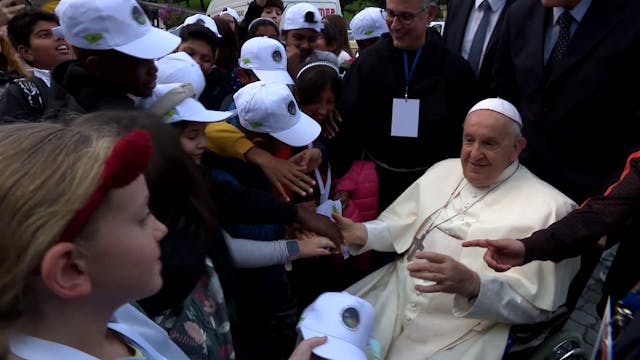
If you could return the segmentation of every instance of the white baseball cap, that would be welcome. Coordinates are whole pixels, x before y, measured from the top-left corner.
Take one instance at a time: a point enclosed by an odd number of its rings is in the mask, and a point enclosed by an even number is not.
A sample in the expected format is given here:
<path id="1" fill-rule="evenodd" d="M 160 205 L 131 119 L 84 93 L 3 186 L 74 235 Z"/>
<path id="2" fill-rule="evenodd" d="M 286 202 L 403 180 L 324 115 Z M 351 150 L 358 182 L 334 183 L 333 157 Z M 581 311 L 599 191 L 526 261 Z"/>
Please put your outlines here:
<path id="1" fill-rule="evenodd" d="M 291 30 L 308 28 L 320 32 L 324 27 L 320 13 L 317 7 L 308 3 L 297 3 L 286 10 L 283 16 L 283 30 Z"/>
<path id="2" fill-rule="evenodd" d="M 52 31 L 57 36 L 63 37 L 72 45 L 82 49 L 95 50 L 108 50 L 112 49 L 131 56 L 144 59 L 157 59 L 173 51 L 180 43 L 180 38 L 163 30 L 153 27 L 144 12 L 135 0 L 61 0 L 55 11 L 61 24 Z"/>
<path id="3" fill-rule="evenodd" d="M 205 88 L 206 82 L 204 75 L 199 65 L 185 52 L 176 52 L 163 57 L 156 61 L 156 67 L 158 68 L 156 84 L 189 83 L 193 86 L 196 94 L 196 98 L 199 98 Z"/>
<path id="4" fill-rule="evenodd" d="M 217 25 L 214 20 L 210 17 L 206 15 L 202 14 L 195 14 L 186 18 L 182 24 L 171 31 L 174 34 L 179 35 L 180 31 L 184 26 L 192 24 L 200 24 L 212 31 L 217 37 L 221 37 Z"/>
<path id="5" fill-rule="evenodd" d="M 244 86 L 233 95 L 238 112 L 239 119 L 242 126 L 251 131 L 269 134 L 279 140 L 291 146 L 298 147 L 307 145 L 316 139 L 320 133 L 321 127 L 317 122 L 300 110 L 289 88 L 282 83 L 258 81 Z"/>
<path id="6" fill-rule="evenodd" d="M 366 7 L 355 15 L 350 22 L 349 25 L 352 31 L 352 34 L 355 40 L 363 40 L 378 37 L 385 33 L 390 32 L 385 19 L 383 16 L 381 8 L 373 7 Z"/>
<path id="7" fill-rule="evenodd" d="M 473 106 L 469 111 L 467 115 L 474 111 L 481 110 L 489 110 L 497 112 L 509 118 L 516 123 L 517 123 L 521 129 L 523 125 L 522 119 L 518 111 L 514 105 L 507 101 L 503 99 L 499 98 L 489 98 L 482 100 Z"/>
<path id="8" fill-rule="evenodd" d="M 217 122 L 229 118 L 233 114 L 230 112 L 208 110 L 197 100 L 187 95 L 181 97 L 183 98 L 162 116 L 166 123 L 174 123 L 180 121 L 211 122 Z M 184 89 L 183 83 L 175 83 L 173 84 L 164 84 L 158 85 L 154 88 L 152 96 L 143 100 L 138 106 L 149 108 L 167 93 L 174 89 Z M 180 94 L 185 93 L 181 91 Z"/>
<path id="9" fill-rule="evenodd" d="M 224 7 L 226 8 L 223 8 L 219 15 L 221 16 L 222 15 L 227 14 L 232 16 L 236 21 L 236 22 L 240 22 L 240 17 L 238 13 L 232 8 L 228 7 Z"/>
<path id="10" fill-rule="evenodd" d="M 295 84 L 287 70 L 287 62 L 286 51 L 283 45 L 277 40 L 267 37 L 255 37 L 246 41 L 243 45 L 238 63 L 241 68 L 252 70 L 260 80 L 268 82 L 278 82 L 286 84 Z"/>
<path id="11" fill-rule="evenodd" d="M 327 342 L 314 348 L 312 352 L 321 357 L 334 360 L 366 360 L 367 349 L 373 336 L 375 315 L 373 307 L 363 299 L 344 292 L 328 292 L 322 294 L 311 304 L 303 312 L 297 326 L 304 339 L 320 336 L 327 336 Z"/>

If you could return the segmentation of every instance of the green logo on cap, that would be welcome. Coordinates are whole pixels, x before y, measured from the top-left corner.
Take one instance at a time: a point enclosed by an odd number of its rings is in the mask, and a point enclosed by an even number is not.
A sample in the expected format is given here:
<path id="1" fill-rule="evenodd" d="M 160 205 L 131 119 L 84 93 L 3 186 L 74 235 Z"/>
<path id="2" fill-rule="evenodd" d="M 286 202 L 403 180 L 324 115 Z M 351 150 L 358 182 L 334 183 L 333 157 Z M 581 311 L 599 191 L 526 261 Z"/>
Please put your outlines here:
<path id="1" fill-rule="evenodd" d="M 100 33 L 91 33 L 83 36 L 83 37 L 89 44 L 93 44 L 103 39 L 103 35 Z"/>
<path id="2" fill-rule="evenodd" d="M 364 34 L 368 36 L 369 35 L 370 35 L 375 31 L 373 30 L 367 30 Z"/>
<path id="3" fill-rule="evenodd" d="M 244 65 L 245 63 L 245 65 L 250 63 L 251 61 L 251 59 L 249 58 L 243 58 L 242 61 Z"/>
<path id="4" fill-rule="evenodd" d="M 141 25 L 143 25 L 147 22 L 147 18 L 143 11 L 138 6 L 134 6 L 132 10 L 132 15 L 133 19 Z"/>
<path id="5" fill-rule="evenodd" d="M 163 122 L 166 122 L 170 120 L 173 116 L 177 114 L 177 111 L 174 109 L 173 109 L 169 111 L 162 117 Z"/>
<path id="6" fill-rule="evenodd" d="M 261 122 L 255 121 L 257 122 L 250 122 L 251 127 L 255 129 L 255 128 L 259 128 L 263 126 L 263 123 Z"/>

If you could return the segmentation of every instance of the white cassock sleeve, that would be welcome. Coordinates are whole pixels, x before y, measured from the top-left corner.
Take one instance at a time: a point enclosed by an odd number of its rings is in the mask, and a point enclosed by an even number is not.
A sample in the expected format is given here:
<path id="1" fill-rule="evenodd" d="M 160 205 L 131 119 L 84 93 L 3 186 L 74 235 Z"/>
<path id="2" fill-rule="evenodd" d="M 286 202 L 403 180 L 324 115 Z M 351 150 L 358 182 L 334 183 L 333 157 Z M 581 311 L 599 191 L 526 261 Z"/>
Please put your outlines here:
<path id="1" fill-rule="evenodd" d="M 482 319 L 511 324 L 518 324 L 535 323 L 547 319 L 552 312 L 539 309 L 511 288 L 506 281 L 497 276 L 484 274 L 480 274 L 481 283 L 480 292 L 477 298 L 471 301 L 465 297 L 457 294 L 454 296 L 453 309 L 454 316 Z"/>
<path id="2" fill-rule="evenodd" d="M 387 224 L 383 221 L 379 220 L 372 220 L 363 223 L 367 232 L 367 243 L 363 246 L 348 245 L 348 250 L 351 255 L 358 255 L 370 250 L 374 250 L 384 252 L 395 252 L 395 250 Z"/>

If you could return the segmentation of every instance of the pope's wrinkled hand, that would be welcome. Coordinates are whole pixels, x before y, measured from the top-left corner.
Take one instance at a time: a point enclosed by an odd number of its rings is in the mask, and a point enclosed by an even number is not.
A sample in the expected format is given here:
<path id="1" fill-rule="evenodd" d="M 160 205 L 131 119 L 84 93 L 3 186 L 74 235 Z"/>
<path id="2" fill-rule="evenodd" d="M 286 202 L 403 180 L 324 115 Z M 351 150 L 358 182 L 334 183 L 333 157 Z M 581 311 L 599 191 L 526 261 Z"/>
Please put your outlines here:
<path id="1" fill-rule="evenodd" d="M 436 283 L 432 285 L 416 285 L 415 290 L 425 293 L 434 293 L 441 292 L 461 295 L 470 298 L 475 297 L 479 294 L 480 288 L 480 279 L 477 273 L 473 271 L 461 263 L 446 255 L 438 253 L 425 251 L 421 251 L 416 253 L 414 261 L 407 268 L 411 277 L 434 282 Z"/>

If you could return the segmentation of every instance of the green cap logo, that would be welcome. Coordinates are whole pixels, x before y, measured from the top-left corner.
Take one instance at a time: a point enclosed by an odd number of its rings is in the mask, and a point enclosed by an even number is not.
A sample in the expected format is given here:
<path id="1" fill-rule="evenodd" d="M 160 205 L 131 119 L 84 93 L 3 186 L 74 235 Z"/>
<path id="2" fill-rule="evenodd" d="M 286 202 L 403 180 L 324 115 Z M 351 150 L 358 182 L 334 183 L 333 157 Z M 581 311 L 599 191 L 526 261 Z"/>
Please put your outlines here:
<path id="1" fill-rule="evenodd" d="M 103 35 L 100 33 L 91 33 L 83 36 L 83 37 L 89 44 L 93 44 L 103 39 Z"/>
<path id="2" fill-rule="evenodd" d="M 177 111 L 174 109 L 173 109 L 169 111 L 163 116 L 162 120 L 165 122 L 169 121 L 173 116 L 177 114 Z"/>
<path id="3" fill-rule="evenodd" d="M 364 34 L 368 36 L 372 34 L 373 34 L 374 30 L 366 30 Z"/>
<path id="4" fill-rule="evenodd" d="M 263 125 L 263 123 L 258 121 L 254 122 L 252 122 L 250 123 L 251 127 L 255 129 L 258 128 L 262 127 Z"/>
<path id="5" fill-rule="evenodd" d="M 141 25 L 143 25 L 147 22 L 147 18 L 143 11 L 138 6 L 134 6 L 132 9 L 132 16 L 135 21 Z"/>
<path id="6" fill-rule="evenodd" d="M 249 58 L 243 58 L 242 60 L 243 64 L 247 65 L 247 64 L 251 63 L 251 59 Z"/>

